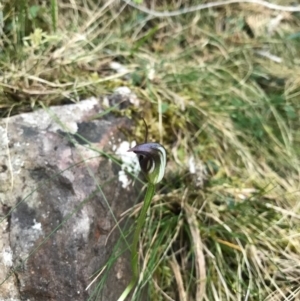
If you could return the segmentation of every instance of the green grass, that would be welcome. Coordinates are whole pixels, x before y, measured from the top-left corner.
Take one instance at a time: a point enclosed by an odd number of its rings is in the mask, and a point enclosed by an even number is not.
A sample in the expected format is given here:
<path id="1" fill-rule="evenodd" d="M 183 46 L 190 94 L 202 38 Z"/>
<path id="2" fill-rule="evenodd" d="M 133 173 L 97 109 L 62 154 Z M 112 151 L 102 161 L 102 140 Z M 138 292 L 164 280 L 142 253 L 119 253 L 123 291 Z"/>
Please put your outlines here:
<path id="1" fill-rule="evenodd" d="M 110 93 L 117 87 L 126 85 L 139 96 L 141 106 L 121 113 L 130 116 L 142 112 L 150 127 L 151 140 L 163 143 L 168 152 L 168 165 L 166 175 L 155 196 L 141 241 L 142 285 L 146 282 L 152 300 L 297 300 L 300 284 L 299 206 L 300 94 L 300 40 L 299 35 L 300 13 L 285 14 L 275 27 L 270 29 L 270 25 L 280 13 L 250 4 L 224 6 L 171 18 L 148 19 L 146 15 L 117 1 L 105 1 L 98 5 L 93 1 L 53 1 L 46 6 L 39 5 L 37 1 L 23 0 L 17 9 L 12 2 L 6 3 L 3 10 L 4 22 L 0 56 L 0 111 L 2 117 L 36 109 L 42 103 L 47 106 L 69 102 L 76 102 L 89 96 Z M 119 62 L 129 70 L 127 76 L 113 72 L 108 66 L 113 61 Z M 135 130 L 138 140 L 143 141 L 143 124 L 140 120 Z M 261 49 L 281 59 L 280 63 L 258 54 Z M 195 174 L 190 173 L 189 160 L 193 156 L 196 166 Z M 168 8 L 177 7 L 179 2 L 169 1 Z"/>

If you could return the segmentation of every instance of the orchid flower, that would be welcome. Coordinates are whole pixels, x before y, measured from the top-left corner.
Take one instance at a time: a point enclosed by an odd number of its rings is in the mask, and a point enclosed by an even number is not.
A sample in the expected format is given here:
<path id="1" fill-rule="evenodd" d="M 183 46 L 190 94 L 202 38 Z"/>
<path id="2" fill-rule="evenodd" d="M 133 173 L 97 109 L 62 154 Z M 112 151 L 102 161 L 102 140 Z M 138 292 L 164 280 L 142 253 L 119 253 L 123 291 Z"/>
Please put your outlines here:
<path id="1" fill-rule="evenodd" d="M 138 269 L 138 253 L 137 249 L 140 233 L 145 221 L 146 217 L 147 211 L 150 205 L 155 192 L 155 185 L 161 181 L 164 175 L 166 166 L 166 151 L 164 147 L 159 143 L 155 143 L 147 142 L 147 138 L 148 130 L 146 122 L 144 121 L 146 128 L 146 134 L 145 143 L 140 144 L 128 150 L 133 152 L 137 154 L 139 159 L 139 163 L 142 171 L 145 175 L 148 182 L 147 189 L 142 208 L 139 216 L 137 222 L 136 228 L 134 233 L 133 240 L 131 248 L 131 263 L 133 276 L 130 282 L 117 301 L 124 301 L 131 291 L 135 285 L 138 279 L 139 274 Z"/>
<path id="2" fill-rule="evenodd" d="M 145 175 L 149 183 L 155 184 L 159 183 L 163 178 L 166 166 L 166 150 L 161 144 L 157 143 L 144 143 L 136 146 L 128 150 L 133 152 L 137 154 L 139 159 L 139 162 L 141 169 Z"/>

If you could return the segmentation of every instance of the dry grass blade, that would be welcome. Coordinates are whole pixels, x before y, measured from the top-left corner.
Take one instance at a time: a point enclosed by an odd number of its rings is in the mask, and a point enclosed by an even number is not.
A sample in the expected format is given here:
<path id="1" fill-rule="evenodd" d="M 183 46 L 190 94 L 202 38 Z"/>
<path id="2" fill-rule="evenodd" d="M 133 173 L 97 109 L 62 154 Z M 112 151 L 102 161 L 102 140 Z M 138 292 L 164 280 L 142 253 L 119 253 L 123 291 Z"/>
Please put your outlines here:
<path id="1" fill-rule="evenodd" d="M 155 280 L 153 280 L 154 285 L 156 289 L 160 292 L 167 301 L 176 301 L 172 298 L 162 290 Z"/>
<path id="2" fill-rule="evenodd" d="M 173 253 L 172 259 L 169 262 L 170 265 L 175 277 L 177 285 L 179 297 L 179 300 L 184 301 L 188 301 L 186 292 L 184 286 L 179 264 L 178 264 L 174 255 Z"/>
<path id="3" fill-rule="evenodd" d="M 285 6 L 281 5 L 273 4 L 267 1 L 259 0 L 233 0 L 217 1 L 193 6 L 174 11 L 170 11 L 162 12 L 154 10 L 148 9 L 147 7 L 135 4 L 133 0 L 122 0 L 127 4 L 151 16 L 158 17 L 170 17 L 195 12 L 206 9 L 216 7 L 232 4 L 240 4 L 247 3 L 259 5 L 270 9 L 283 11 L 296 12 L 300 11 L 300 7 L 294 6 Z"/>
<path id="4" fill-rule="evenodd" d="M 202 301 L 205 296 L 206 284 L 206 274 L 205 259 L 203 251 L 203 246 L 200 233 L 198 224 L 195 212 L 195 208 L 192 207 L 186 203 L 184 205 L 184 209 L 186 213 L 186 217 L 188 222 L 190 231 L 192 236 L 192 240 L 193 250 L 195 254 L 195 261 L 196 269 L 197 281 L 196 300 Z"/>

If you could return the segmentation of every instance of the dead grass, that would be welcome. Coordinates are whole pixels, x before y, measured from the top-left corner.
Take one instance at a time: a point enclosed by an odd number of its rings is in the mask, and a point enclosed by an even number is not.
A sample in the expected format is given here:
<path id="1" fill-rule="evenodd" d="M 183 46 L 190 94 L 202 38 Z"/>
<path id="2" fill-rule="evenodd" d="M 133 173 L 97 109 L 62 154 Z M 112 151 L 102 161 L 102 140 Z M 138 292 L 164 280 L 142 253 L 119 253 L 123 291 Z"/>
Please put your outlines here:
<path id="1" fill-rule="evenodd" d="M 18 12 L 11 8 L 4 11 L 4 33 L 1 40 L 0 109 L 3 116 L 34 109 L 42 102 L 47 105 L 76 101 L 88 96 L 109 93 L 119 86 L 126 85 L 136 93 L 142 102 L 140 109 L 150 125 L 151 138 L 164 144 L 169 153 L 168 173 L 155 198 L 141 244 L 143 264 L 141 285 L 149 283 L 149 300 L 298 300 L 300 296 L 300 267 L 299 142 L 300 47 L 299 40 L 300 15 L 272 10 L 249 4 L 231 5 L 171 18 L 155 19 L 126 6 L 122 1 L 102 1 L 99 5 L 90 0 L 59 2 L 57 30 L 53 32 L 49 18 L 44 19 L 49 7 L 40 8 L 36 16 L 28 22 L 22 38 L 8 26 L 17 20 Z M 118 62 L 124 67 L 120 74 L 112 68 L 111 62 Z M 173 7 L 179 8 L 179 1 L 173 1 Z M 37 4 L 29 0 L 29 8 Z M 137 127 L 137 136 L 142 131 Z M 152 109 L 144 112 L 144 107 Z"/>

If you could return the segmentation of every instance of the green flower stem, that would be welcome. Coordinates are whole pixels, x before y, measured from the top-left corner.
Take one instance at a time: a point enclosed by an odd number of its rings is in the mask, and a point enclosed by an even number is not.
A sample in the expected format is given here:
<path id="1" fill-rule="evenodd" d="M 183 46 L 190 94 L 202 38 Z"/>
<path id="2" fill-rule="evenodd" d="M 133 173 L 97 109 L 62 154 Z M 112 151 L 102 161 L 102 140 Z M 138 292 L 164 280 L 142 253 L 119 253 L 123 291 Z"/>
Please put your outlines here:
<path id="1" fill-rule="evenodd" d="M 138 269 L 138 250 L 137 250 L 140 233 L 145 221 L 147 212 L 150 205 L 155 192 L 155 185 L 151 183 L 148 183 L 146 194 L 144 200 L 144 201 L 140 214 L 138 218 L 137 225 L 134 234 L 133 241 L 131 249 L 131 262 L 133 275 L 131 281 L 122 294 L 119 298 L 118 301 L 124 301 L 131 291 L 135 285 L 138 279 L 139 274 Z"/>

